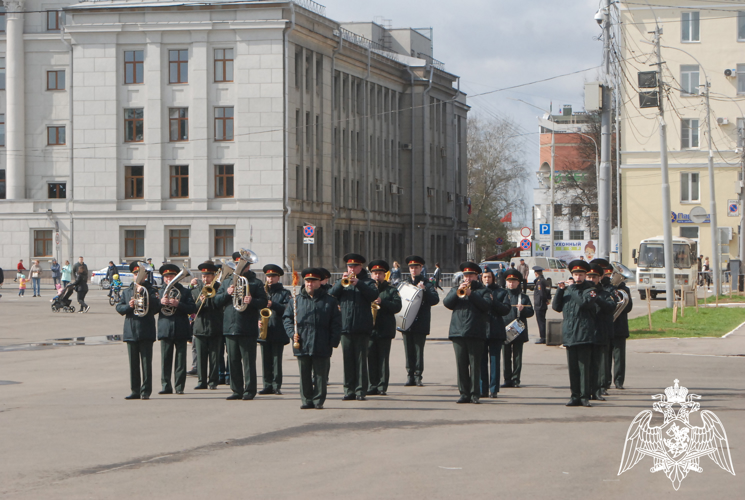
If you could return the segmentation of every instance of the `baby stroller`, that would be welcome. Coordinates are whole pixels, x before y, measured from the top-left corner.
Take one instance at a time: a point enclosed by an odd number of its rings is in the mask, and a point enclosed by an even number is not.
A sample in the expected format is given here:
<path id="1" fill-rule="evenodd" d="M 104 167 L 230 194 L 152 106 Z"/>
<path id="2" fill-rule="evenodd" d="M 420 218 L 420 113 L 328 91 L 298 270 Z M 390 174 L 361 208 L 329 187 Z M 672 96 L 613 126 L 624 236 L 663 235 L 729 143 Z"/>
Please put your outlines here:
<path id="1" fill-rule="evenodd" d="M 73 313 L 75 312 L 75 306 L 71 305 L 72 300 L 70 298 L 73 292 L 75 287 L 73 284 L 68 284 L 52 302 L 51 307 L 53 312 L 59 312 L 60 310 L 64 312 Z"/>

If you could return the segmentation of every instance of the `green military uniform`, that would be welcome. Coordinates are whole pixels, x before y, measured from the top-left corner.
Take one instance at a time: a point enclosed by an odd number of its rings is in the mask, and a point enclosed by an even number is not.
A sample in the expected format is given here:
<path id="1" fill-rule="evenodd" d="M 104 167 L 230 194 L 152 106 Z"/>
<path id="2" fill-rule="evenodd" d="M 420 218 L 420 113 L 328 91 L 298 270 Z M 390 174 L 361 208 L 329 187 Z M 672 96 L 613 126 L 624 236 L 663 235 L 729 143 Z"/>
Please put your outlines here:
<path id="1" fill-rule="evenodd" d="M 397 288 L 386 281 L 382 281 L 377 284 L 380 302 L 368 347 L 368 360 L 369 382 L 368 395 L 386 395 L 390 377 L 389 362 L 391 343 L 396 334 L 396 320 L 395 315 L 402 309 L 402 301 Z M 370 263 L 370 271 L 388 271 L 390 266 L 384 261 L 379 260 Z"/>
<path id="2" fill-rule="evenodd" d="M 567 352 L 567 359 L 571 391 L 571 399 L 567 406 L 590 406 L 589 400 L 591 391 L 590 368 L 592 353 L 592 347 L 596 333 L 595 316 L 596 312 L 595 303 L 597 296 L 597 292 L 593 283 L 586 281 L 582 283 L 563 288 L 558 288 L 552 303 L 553 310 L 563 314 L 562 332 L 563 342 Z M 590 267 L 585 261 L 575 260 L 570 263 L 569 268 L 571 272 L 586 272 Z"/>
<path id="3" fill-rule="evenodd" d="M 199 312 L 194 319 L 192 324 L 197 360 L 197 368 L 198 384 L 194 389 L 216 389 L 219 377 L 219 361 L 218 357 L 223 339 L 223 307 L 215 302 L 216 296 L 199 301 L 205 283 L 200 281 L 191 291 L 192 296 Z M 200 264 L 199 269 L 205 272 L 216 272 L 217 268 L 212 262 Z M 216 293 L 221 289 L 221 284 L 213 281 L 212 285 Z"/>
<path id="4" fill-rule="evenodd" d="M 595 285 L 597 293 L 596 308 L 596 333 L 593 345 L 591 364 L 591 393 L 590 398 L 594 400 L 605 400 L 601 392 L 604 385 L 606 356 L 609 349 L 610 339 L 613 333 L 613 314 L 615 310 L 615 302 L 612 294 L 602 282 Z M 591 273 L 599 273 L 602 277 L 603 270 L 601 266 L 593 262 L 591 265 Z M 615 290 L 610 284 L 609 279 L 607 284 L 614 292 Z"/>
<path id="5" fill-rule="evenodd" d="M 438 304 L 440 300 L 435 285 L 420 274 L 406 279 L 409 284 L 416 286 L 423 282 L 422 302 L 416 316 L 409 329 L 402 331 L 406 360 L 407 379 L 406 386 L 423 385 L 422 380 L 424 365 L 423 355 L 427 336 L 430 334 L 431 312 L 431 307 Z M 425 261 L 421 257 L 413 255 L 405 259 L 408 266 L 416 264 L 424 267 Z"/>
<path id="6" fill-rule="evenodd" d="M 123 341 L 127 344 L 129 360 L 131 394 L 125 399 L 149 399 L 152 392 L 152 356 L 153 344 L 156 339 L 156 326 L 154 317 L 161 308 L 155 291 L 146 280 L 143 284 L 149 302 L 148 313 L 142 317 L 134 315 L 134 310 L 129 304 L 135 293 L 135 286 L 134 282 L 126 289 L 122 293 L 120 301 L 116 306 L 116 310 L 120 315 L 125 316 L 123 331 Z M 138 268 L 137 263 L 131 263 L 130 268 L 131 272 L 136 272 Z"/>
<path id="7" fill-rule="evenodd" d="M 268 286 L 268 297 L 271 302 L 272 315 L 270 315 L 266 339 L 258 339 L 261 346 L 262 362 L 263 388 L 258 394 L 282 394 L 281 389 L 283 375 L 282 370 L 282 359 L 284 346 L 290 342 L 284 327 L 282 317 L 291 298 L 291 293 L 279 282 Z M 285 272 L 278 266 L 270 264 L 262 268 L 266 276 L 274 275 L 282 276 Z"/>
<path id="8" fill-rule="evenodd" d="M 504 345 L 503 352 L 504 376 L 504 387 L 519 387 L 521 380 L 522 358 L 524 344 L 529 341 L 527 318 L 534 316 L 534 310 L 531 302 L 529 298 L 519 287 L 515 289 L 507 289 L 507 299 L 510 306 L 510 311 L 503 318 L 504 324 L 507 325 L 516 319 L 521 320 L 524 326 L 523 332 L 510 343 Z M 522 283 L 523 279 L 522 274 L 516 270 L 509 270 L 505 275 L 506 281 L 515 280 Z M 519 313 L 516 307 L 518 303 L 525 307 Z"/>
<path id="9" fill-rule="evenodd" d="M 471 293 L 463 297 L 458 297 L 456 288 L 452 288 L 443 301 L 443 305 L 452 311 L 449 333 L 449 338 L 453 344 L 456 359 L 458 388 L 461 396 L 457 403 L 479 403 L 480 390 L 481 361 L 486 339 L 486 333 L 489 327 L 489 319 L 488 314 L 491 308 L 492 295 L 490 290 L 477 281 L 470 281 Z M 473 263 L 468 262 L 461 265 L 461 270 L 466 274 L 480 274 L 480 267 Z"/>
<path id="10" fill-rule="evenodd" d="M 300 392 L 303 409 L 314 408 L 322 409 L 327 393 L 327 382 L 332 349 L 338 347 L 342 333 L 342 317 L 337 300 L 328 294 L 325 288 L 321 287 L 310 296 L 304 287 L 295 299 L 290 301 L 284 312 L 283 321 L 286 334 L 292 338 L 296 330 L 300 338 L 298 348 L 293 348 L 293 353 L 297 357 L 300 375 Z M 317 269 L 306 269 L 301 273 L 306 280 L 320 279 L 322 273 Z"/>
<path id="11" fill-rule="evenodd" d="M 489 313 L 489 325 L 485 347 L 481 363 L 481 397 L 488 397 L 496 398 L 500 388 L 499 383 L 502 348 L 506 338 L 505 325 L 503 317 L 510 312 L 512 308 L 507 298 L 507 291 L 493 283 L 487 286 L 493 296 Z"/>
<path id="12" fill-rule="evenodd" d="M 618 287 L 619 290 L 624 290 L 629 298 L 628 304 L 623 311 L 614 322 L 614 332 L 611 341 L 611 350 L 612 354 L 609 357 L 607 365 L 607 378 L 610 382 L 611 360 L 612 356 L 613 372 L 612 379 L 617 389 L 623 389 L 625 378 L 626 350 L 626 340 L 629 336 L 628 317 L 628 313 L 633 309 L 633 301 L 631 297 L 631 292 L 623 281 Z"/>
<path id="13" fill-rule="evenodd" d="M 374 282 L 364 268 L 357 276 L 358 282 L 353 286 L 343 287 L 340 280 L 335 283 L 331 290 L 330 295 L 337 299 L 341 308 L 342 320 L 342 333 L 341 342 L 344 364 L 344 400 L 358 399 L 365 400 L 368 384 L 367 353 L 370 335 L 373 328 L 371 304 L 378 296 L 378 292 Z M 365 258 L 356 254 L 348 254 L 344 259 L 348 265 L 364 264 Z"/>
<path id="14" fill-rule="evenodd" d="M 233 296 L 228 294 L 227 290 L 238 280 L 235 273 L 224 281 L 215 298 L 216 305 L 224 307 L 223 320 L 223 329 L 228 355 L 228 365 L 230 373 L 230 386 L 233 394 L 227 398 L 232 400 L 239 399 L 250 400 L 254 398 L 257 392 L 256 359 L 256 352 L 257 340 L 259 335 L 258 326 L 260 315 L 259 311 L 267 306 L 268 298 L 263 285 L 256 277 L 254 272 L 244 269 L 241 275 L 247 279 L 248 285 L 246 296 L 252 296 L 251 301 L 243 312 L 235 309 L 232 304 Z"/>
<path id="15" fill-rule="evenodd" d="M 187 343 L 192 336 L 191 327 L 189 323 L 189 315 L 195 313 L 197 308 L 190 292 L 179 283 L 171 287 L 180 294 L 179 303 L 173 314 L 169 316 L 164 313 L 164 305 L 159 312 L 157 337 L 161 344 L 162 388 L 159 394 L 172 394 L 175 388 L 176 394 L 183 394 L 186 381 Z M 159 271 L 163 276 L 168 274 L 177 275 L 180 271 L 178 267 L 170 263 L 161 267 Z M 172 367 L 174 371 L 174 386 L 171 382 Z"/>

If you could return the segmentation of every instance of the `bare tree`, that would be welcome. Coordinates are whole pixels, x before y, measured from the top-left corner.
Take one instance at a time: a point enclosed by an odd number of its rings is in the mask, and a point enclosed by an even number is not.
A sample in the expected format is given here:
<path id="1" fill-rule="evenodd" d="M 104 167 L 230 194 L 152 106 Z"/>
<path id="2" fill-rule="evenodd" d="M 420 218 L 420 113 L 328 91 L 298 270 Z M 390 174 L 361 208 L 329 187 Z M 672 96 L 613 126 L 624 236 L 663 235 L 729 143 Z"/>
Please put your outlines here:
<path id="1" fill-rule="evenodd" d="M 475 258 L 480 259 L 495 253 L 495 239 L 500 236 L 506 240 L 508 227 L 499 220 L 511 211 L 514 215 L 524 214 L 526 209 L 525 190 L 528 178 L 528 170 L 525 163 L 523 149 L 524 145 L 512 121 L 504 119 L 484 119 L 480 117 L 469 118 L 468 127 L 468 152 L 467 156 L 468 178 L 468 189 L 472 210 L 469 219 L 469 228 L 480 228 L 476 242 Z"/>

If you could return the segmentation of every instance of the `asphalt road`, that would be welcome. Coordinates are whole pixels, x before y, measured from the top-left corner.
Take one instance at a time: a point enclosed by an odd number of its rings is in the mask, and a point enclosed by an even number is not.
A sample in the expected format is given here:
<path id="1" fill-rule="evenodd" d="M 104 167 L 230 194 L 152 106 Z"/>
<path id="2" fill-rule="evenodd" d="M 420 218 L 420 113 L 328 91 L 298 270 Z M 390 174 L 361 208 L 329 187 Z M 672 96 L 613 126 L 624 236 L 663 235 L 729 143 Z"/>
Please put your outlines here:
<path id="1" fill-rule="evenodd" d="M 498 398 L 479 405 L 457 405 L 454 353 L 449 341 L 429 340 L 425 353 L 424 387 L 405 387 L 403 347 L 400 337 L 394 342 L 391 355 L 392 383 L 387 397 L 371 397 L 365 402 L 343 402 L 341 352 L 333 354 L 326 410 L 301 411 L 297 387 L 297 365 L 286 349 L 284 396 L 259 396 L 253 401 L 224 401 L 230 390 L 222 385 L 215 391 L 194 391 L 195 379 L 190 376 L 184 396 L 154 396 L 150 401 L 124 401 L 129 389 L 126 348 L 122 342 L 97 343 L 105 336 L 121 333 L 122 320 L 97 289 L 89 294 L 92 311 L 87 314 L 52 314 L 47 297 L 19 297 L 6 287 L 0 305 L 0 497 L 16 499 L 145 498 L 183 499 L 208 497 L 277 499 L 294 498 L 649 498 L 674 494 L 676 498 L 736 498 L 742 496 L 745 449 L 745 327 L 722 339 L 671 339 L 629 341 L 626 391 L 612 390 L 607 402 L 588 408 L 565 408 L 569 394 L 565 349 L 526 343 L 521 389 L 503 389 Z M 737 477 L 725 472 L 706 456 L 701 459 L 702 473 L 690 472 L 677 493 L 662 472 L 650 473 L 652 458 L 643 458 L 632 470 L 618 475 L 627 427 L 639 412 L 652 408 L 651 395 L 661 393 L 676 380 L 701 397 L 701 408 L 715 412 L 725 426 Z M 433 338 L 446 338 L 450 313 L 440 305 L 433 310 Z M 160 378 L 159 355 L 154 364 L 155 392 Z M 51 339 L 84 338 L 76 345 Z M 528 325 L 534 339 L 538 329 L 532 319 Z M 691 424 L 702 425 L 699 415 L 693 414 Z M 645 314 L 639 302 L 635 312 Z"/>

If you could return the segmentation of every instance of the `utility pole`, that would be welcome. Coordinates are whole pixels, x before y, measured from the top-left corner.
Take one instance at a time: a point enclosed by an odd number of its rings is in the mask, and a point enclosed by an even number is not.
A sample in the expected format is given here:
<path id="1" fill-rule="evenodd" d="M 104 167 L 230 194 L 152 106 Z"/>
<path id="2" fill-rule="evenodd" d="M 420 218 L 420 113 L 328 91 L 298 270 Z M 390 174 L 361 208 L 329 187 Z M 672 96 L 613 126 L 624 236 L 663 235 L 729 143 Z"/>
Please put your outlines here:
<path id="1" fill-rule="evenodd" d="M 743 210 L 745 207 L 745 116 L 743 116 L 742 128 L 738 127 L 738 137 L 739 141 L 741 175 L 740 186 L 740 233 L 739 237 L 740 243 L 739 248 L 740 270 L 740 274 L 743 274 L 743 266 L 745 263 L 745 213 Z M 731 276 L 731 287 L 736 285 L 739 292 L 739 276 Z"/>
<path id="2" fill-rule="evenodd" d="M 611 35 L 610 0 L 603 0 L 603 46 L 604 80 L 602 88 L 601 135 L 601 160 L 598 179 L 598 228 L 599 232 L 598 251 L 599 257 L 609 260 L 611 245 L 611 214 L 612 210 L 611 187 L 610 181 L 611 177 L 611 118 L 612 110 L 610 82 L 610 41 Z"/>
<path id="3" fill-rule="evenodd" d="M 554 240 L 555 228 L 554 224 L 555 220 L 554 214 L 555 208 L 555 181 L 554 177 L 556 171 L 554 161 L 555 163 L 555 129 L 556 123 L 554 122 L 551 109 L 549 113 L 549 118 L 552 124 L 551 141 L 551 155 L 550 178 L 550 195 L 551 199 L 550 210 L 550 222 L 549 226 L 550 240 L 550 257 L 554 258 L 554 250 L 555 244 Z"/>
<path id="4" fill-rule="evenodd" d="M 706 106 L 707 112 L 708 163 L 709 186 L 710 196 L 710 221 L 712 242 L 713 249 L 712 256 L 713 264 L 712 269 L 714 289 L 716 296 L 721 295 L 721 266 L 720 254 L 721 250 L 717 217 L 715 190 L 715 181 L 713 163 L 712 136 L 711 135 L 711 113 L 709 96 L 710 92 L 710 83 L 705 73 Z"/>
<path id="5" fill-rule="evenodd" d="M 664 87 L 662 79 L 662 63 L 660 41 L 662 33 L 662 27 L 658 25 L 654 32 L 655 48 L 658 70 L 658 96 L 660 128 L 661 185 L 661 194 L 663 217 L 664 257 L 666 280 L 666 307 L 672 308 L 674 300 L 674 284 L 675 280 L 673 262 L 673 253 L 671 211 L 670 191 L 668 165 L 666 130 L 666 125 L 664 117 Z"/>

